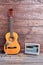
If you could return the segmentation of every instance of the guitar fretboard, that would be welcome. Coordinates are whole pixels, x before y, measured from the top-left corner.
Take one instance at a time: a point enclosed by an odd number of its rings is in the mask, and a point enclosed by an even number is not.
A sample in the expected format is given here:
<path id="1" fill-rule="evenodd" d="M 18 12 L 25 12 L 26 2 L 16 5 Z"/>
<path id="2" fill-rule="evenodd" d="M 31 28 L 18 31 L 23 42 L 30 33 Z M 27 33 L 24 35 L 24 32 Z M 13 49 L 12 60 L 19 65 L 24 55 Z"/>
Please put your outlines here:
<path id="1" fill-rule="evenodd" d="M 10 23 L 10 37 L 13 37 L 13 33 L 12 35 L 13 31 L 13 17 L 10 17 L 9 21 Z"/>

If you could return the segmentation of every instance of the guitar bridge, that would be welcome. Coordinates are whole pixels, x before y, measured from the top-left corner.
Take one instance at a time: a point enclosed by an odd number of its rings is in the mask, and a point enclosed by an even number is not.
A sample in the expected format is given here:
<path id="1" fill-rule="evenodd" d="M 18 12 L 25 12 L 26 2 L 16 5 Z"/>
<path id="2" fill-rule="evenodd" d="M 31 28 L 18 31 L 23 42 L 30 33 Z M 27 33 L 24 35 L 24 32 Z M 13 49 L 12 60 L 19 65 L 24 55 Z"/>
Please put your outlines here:
<path id="1" fill-rule="evenodd" d="M 13 49 L 18 47 L 8 47 L 8 49 Z"/>

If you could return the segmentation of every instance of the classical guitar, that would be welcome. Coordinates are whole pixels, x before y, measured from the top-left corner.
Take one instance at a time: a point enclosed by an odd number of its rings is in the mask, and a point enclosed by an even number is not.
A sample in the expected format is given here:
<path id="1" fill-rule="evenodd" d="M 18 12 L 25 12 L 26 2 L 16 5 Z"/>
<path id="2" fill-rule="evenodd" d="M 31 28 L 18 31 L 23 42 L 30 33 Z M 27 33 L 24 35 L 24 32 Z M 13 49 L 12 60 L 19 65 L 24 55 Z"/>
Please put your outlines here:
<path id="1" fill-rule="evenodd" d="M 6 42 L 4 46 L 4 50 L 6 54 L 15 54 L 19 53 L 20 49 L 20 45 L 18 41 L 18 35 L 15 31 L 14 33 L 12 29 L 13 25 L 12 26 L 13 18 L 13 9 L 9 9 L 8 14 L 9 12 L 9 18 L 10 28 L 10 32 L 6 33 L 5 38 L 6 38 Z"/>

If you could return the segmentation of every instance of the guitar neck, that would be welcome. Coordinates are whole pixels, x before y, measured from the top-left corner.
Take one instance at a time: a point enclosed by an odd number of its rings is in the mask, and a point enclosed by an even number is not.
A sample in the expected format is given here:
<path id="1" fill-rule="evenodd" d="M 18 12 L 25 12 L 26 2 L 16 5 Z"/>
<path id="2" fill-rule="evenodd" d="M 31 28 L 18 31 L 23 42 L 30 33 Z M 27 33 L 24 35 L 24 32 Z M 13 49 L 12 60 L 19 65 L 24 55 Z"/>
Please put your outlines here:
<path id="1" fill-rule="evenodd" d="M 10 35 L 12 38 L 13 34 L 12 36 L 13 30 L 13 18 L 10 18 Z"/>
<path id="2" fill-rule="evenodd" d="M 13 33 L 12 35 L 13 31 L 13 9 L 9 9 L 9 16 L 10 28 L 10 37 L 13 37 Z"/>

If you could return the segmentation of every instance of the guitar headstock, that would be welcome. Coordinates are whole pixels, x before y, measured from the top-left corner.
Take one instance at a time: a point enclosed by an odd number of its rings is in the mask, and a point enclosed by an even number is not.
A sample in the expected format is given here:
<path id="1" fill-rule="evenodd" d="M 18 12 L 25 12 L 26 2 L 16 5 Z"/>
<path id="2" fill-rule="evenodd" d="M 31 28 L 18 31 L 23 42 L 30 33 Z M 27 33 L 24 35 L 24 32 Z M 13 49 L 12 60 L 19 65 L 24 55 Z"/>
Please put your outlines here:
<path id="1" fill-rule="evenodd" d="M 13 9 L 11 7 L 9 10 L 9 16 L 12 17 L 13 15 Z"/>

